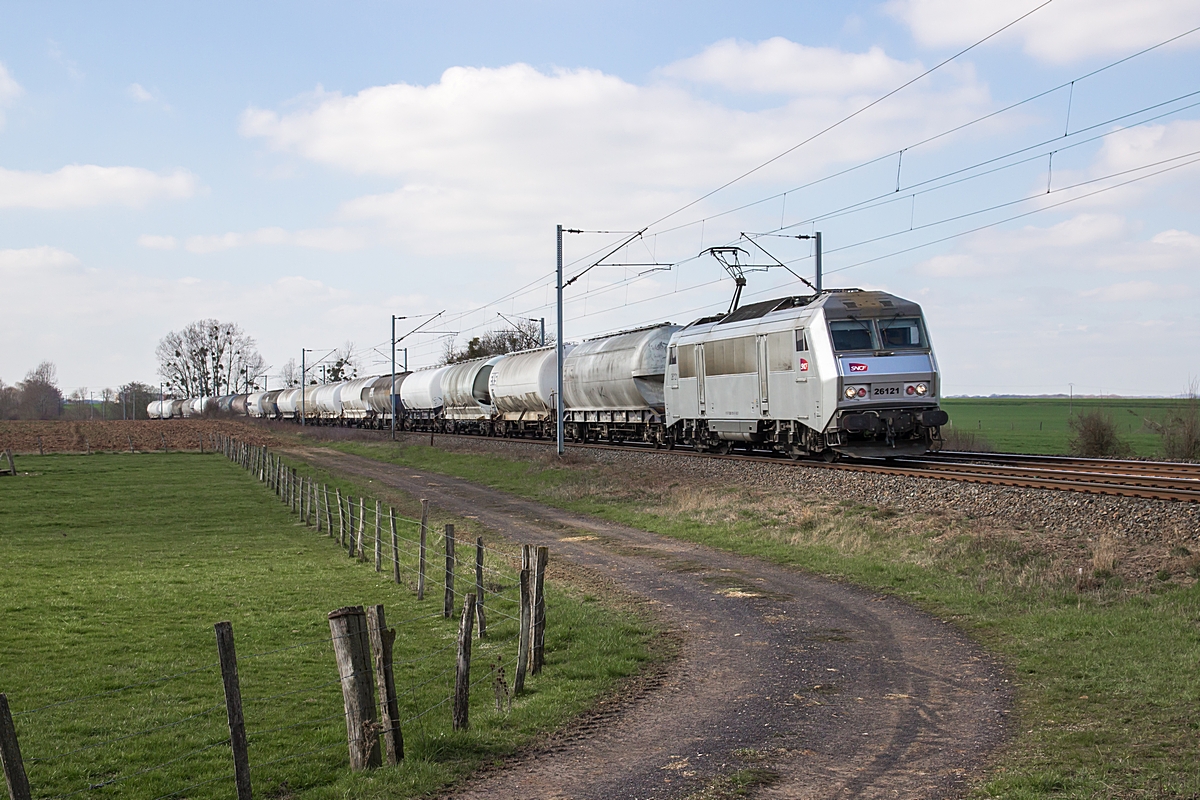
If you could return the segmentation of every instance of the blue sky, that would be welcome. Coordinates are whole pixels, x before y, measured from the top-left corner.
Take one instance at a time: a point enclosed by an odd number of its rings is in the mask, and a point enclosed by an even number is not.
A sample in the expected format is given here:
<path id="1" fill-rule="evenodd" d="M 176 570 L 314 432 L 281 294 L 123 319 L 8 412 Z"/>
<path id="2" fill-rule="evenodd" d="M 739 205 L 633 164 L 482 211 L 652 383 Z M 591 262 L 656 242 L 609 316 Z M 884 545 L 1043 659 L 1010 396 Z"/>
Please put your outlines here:
<path id="1" fill-rule="evenodd" d="M 493 4 L 7 4 L 0 29 L 0 282 L 4 299 L 0 378 L 12 384 L 43 359 L 56 361 L 63 388 L 115 386 L 133 378 L 156 384 L 154 348 L 164 333 L 206 316 L 237 322 L 255 338 L 275 372 L 305 347 L 324 352 L 352 341 L 363 373 L 385 369 L 390 315 L 446 314 L 406 342 L 412 367 L 434 363 L 451 335 L 462 339 L 505 324 L 500 315 L 553 318 L 554 224 L 604 231 L 639 230 L 813 135 L 1029 10 L 1037 1 L 892 0 L 881 3 Z M 828 285 L 884 289 L 923 303 L 950 394 L 1075 392 L 1178 395 L 1200 371 L 1200 222 L 1200 93 L 1200 31 L 1087 78 L 1087 74 L 1200 25 L 1200 6 L 1178 0 L 1055 0 L 1011 29 L 737 184 L 655 225 L 606 264 L 661 263 L 670 268 L 600 266 L 568 289 L 567 339 L 668 319 L 681 323 L 726 306 L 733 286 L 703 248 L 737 243 L 741 232 L 780 234 L 755 239 L 802 275 L 812 272 L 810 244 L 787 236 L 823 231 Z M 751 273 L 748 299 L 806 291 L 786 270 Z M 569 236 L 565 254 L 575 272 L 620 233 Z M 922 145 L 912 145 L 1078 78 L 1075 84 Z M 881 206 L 830 216 L 875 197 Z"/>

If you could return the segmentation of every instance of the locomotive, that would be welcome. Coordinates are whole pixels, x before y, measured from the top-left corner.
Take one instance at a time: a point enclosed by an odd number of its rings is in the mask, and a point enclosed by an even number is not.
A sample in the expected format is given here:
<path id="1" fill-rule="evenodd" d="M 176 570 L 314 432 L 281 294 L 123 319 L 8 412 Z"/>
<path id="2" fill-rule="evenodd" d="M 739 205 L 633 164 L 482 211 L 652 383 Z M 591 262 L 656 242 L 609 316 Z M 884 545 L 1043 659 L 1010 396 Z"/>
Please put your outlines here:
<path id="1" fill-rule="evenodd" d="M 940 445 L 940 429 L 949 419 L 939 405 L 939 371 L 920 305 L 881 291 L 836 289 L 754 303 L 682 326 L 666 323 L 600 336 L 566 348 L 563 364 L 564 437 L 573 441 L 641 442 L 668 448 L 683 444 L 699 451 L 768 450 L 794 457 L 892 457 L 921 454 Z M 213 404 L 224 412 L 262 418 L 303 419 L 308 423 L 384 428 L 394 423 L 401 430 L 549 438 L 556 436 L 556 349 L 540 348 L 411 372 L 235 396 L 153 402 L 147 407 L 151 418 L 200 415 Z"/>

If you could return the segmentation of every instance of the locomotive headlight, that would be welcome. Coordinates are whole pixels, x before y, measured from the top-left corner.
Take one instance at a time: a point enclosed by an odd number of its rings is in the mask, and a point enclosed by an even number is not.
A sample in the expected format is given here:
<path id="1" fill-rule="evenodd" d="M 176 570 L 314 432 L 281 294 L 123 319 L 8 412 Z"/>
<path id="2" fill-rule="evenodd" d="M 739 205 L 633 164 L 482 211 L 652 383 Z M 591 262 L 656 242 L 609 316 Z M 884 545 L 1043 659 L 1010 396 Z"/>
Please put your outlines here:
<path id="1" fill-rule="evenodd" d="M 920 396 L 925 396 L 928 392 L 928 386 L 924 383 L 920 383 L 916 385 L 916 393 Z"/>
<path id="2" fill-rule="evenodd" d="M 857 396 L 857 392 L 855 387 L 847 387 L 844 392 L 846 399 L 853 399 Z"/>

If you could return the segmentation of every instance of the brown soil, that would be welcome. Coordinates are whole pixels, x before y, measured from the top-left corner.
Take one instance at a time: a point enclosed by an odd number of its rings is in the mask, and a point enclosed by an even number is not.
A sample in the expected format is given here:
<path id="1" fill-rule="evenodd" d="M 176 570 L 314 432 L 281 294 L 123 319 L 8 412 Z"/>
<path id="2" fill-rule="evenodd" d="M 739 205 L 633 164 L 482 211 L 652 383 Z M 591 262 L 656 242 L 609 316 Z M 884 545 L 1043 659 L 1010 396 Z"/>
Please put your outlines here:
<path id="1" fill-rule="evenodd" d="M 510 540 L 550 544 L 553 564 L 567 562 L 639 599 L 679 641 L 678 657 L 637 691 L 503 767 L 489 770 L 453 793 L 461 798 L 685 798 L 716 778 L 744 769 L 755 770 L 758 798 L 937 798 L 961 796 L 1005 734 L 1005 716 L 1013 698 L 997 664 L 954 628 L 896 600 L 763 562 L 554 509 L 453 478 L 320 449 L 308 449 L 301 454 L 313 464 L 427 499 L 445 512 L 467 516 Z"/>
<path id="2" fill-rule="evenodd" d="M 200 450 L 202 438 L 205 450 L 213 446 L 209 434 L 222 433 L 235 436 L 241 441 L 253 444 L 265 444 L 274 440 L 269 432 L 260 427 L 233 420 L 207 419 L 164 420 L 0 421 L 0 451 L 10 449 L 17 454 L 36 454 L 40 451 L 47 453 L 76 453 L 112 451 L 136 451 L 173 450 Z"/>

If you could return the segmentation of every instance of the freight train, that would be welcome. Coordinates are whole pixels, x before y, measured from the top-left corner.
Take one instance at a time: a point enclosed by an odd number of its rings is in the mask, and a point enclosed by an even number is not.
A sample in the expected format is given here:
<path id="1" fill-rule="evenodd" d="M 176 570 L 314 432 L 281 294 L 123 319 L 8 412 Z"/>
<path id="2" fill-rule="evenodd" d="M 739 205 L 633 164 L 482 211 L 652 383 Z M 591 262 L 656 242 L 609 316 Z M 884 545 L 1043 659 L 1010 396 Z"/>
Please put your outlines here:
<path id="1" fill-rule="evenodd" d="M 700 451 L 769 450 L 797 458 L 808 456 L 892 457 L 919 454 L 940 446 L 940 429 L 949 419 L 939 405 L 939 369 L 920 306 L 885 292 L 836 289 L 751 304 L 683 326 L 664 323 L 598 337 L 564 347 L 563 437 L 574 442 L 641 442 L 668 449 L 682 444 Z M 547 347 L 398 374 L 232 396 L 156 401 L 147 406 L 151 418 L 200 416 L 215 405 L 220 412 L 259 418 L 301 420 L 309 424 L 386 428 L 394 422 L 399 430 L 475 434 L 487 436 L 554 438 L 557 434 L 557 350 Z"/>

